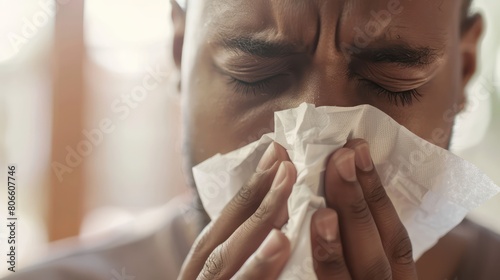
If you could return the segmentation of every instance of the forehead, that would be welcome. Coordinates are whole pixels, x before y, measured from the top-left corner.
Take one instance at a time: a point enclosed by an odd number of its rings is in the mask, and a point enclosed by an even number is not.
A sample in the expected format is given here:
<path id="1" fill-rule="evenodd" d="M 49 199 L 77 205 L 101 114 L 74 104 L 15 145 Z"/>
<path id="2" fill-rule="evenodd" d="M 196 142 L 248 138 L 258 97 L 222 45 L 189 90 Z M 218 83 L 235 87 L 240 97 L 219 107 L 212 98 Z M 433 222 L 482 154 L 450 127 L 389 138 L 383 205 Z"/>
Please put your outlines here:
<path id="1" fill-rule="evenodd" d="M 373 41 L 380 39 L 391 40 L 400 40 L 410 44 L 419 44 L 423 42 L 428 45 L 438 48 L 444 45 L 449 37 L 454 35 L 453 30 L 458 32 L 460 13 L 461 1 L 455 0 L 420 0 L 416 1 L 408 0 L 194 0 L 194 5 L 200 12 L 195 20 L 198 27 L 206 30 L 205 34 L 210 38 L 226 38 L 234 36 L 251 36 L 263 39 L 286 41 L 302 45 L 312 44 L 320 31 L 332 35 L 337 44 L 343 43 L 352 44 L 368 37 Z"/>

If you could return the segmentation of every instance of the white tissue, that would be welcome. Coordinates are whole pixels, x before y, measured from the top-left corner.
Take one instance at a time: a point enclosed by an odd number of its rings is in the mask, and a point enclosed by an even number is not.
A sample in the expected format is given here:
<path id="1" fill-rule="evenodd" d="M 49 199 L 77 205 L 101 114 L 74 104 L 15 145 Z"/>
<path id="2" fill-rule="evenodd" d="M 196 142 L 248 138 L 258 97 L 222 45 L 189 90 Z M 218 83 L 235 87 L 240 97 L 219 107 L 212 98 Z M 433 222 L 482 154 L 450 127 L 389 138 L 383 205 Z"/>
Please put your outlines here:
<path id="1" fill-rule="evenodd" d="M 366 105 L 355 107 L 318 107 L 305 103 L 296 108 L 275 113 L 275 132 L 264 135 L 261 139 L 242 148 L 224 155 L 216 155 L 193 168 L 194 179 L 204 207 L 211 219 L 217 218 L 223 208 L 249 179 L 253 174 L 260 159 L 269 144 L 274 140 L 286 149 L 297 170 L 298 177 L 288 201 L 289 221 L 282 229 L 291 242 L 293 253 L 279 279 L 316 279 L 312 265 L 312 257 L 310 241 L 310 219 L 315 210 L 325 206 L 323 195 L 323 177 L 327 158 L 331 153 L 344 145 L 348 139 L 359 138 L 366 139 L 369 144 L 374 163 L 388 194 L 409 234 L 413 248 L 415 261 L 439 239 L 462 221 L 468 211 L 478 206 L 499 192 L 499 188 L 476 167 L 455 155 L 420 138 L 376 108 Z"/>

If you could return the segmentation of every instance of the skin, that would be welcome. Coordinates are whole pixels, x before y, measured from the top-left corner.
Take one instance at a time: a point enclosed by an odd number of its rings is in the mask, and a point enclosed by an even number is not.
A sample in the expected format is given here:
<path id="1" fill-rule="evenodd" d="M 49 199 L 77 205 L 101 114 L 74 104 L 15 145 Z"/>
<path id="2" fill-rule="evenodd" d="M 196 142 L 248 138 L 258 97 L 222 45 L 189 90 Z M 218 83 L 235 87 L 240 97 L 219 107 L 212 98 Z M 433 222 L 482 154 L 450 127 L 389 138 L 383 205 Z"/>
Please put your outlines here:
<path id="1" fill-rule="evenodd" d="M 230 0 L 190 1 L 187 15 L 173 2 L 174 42 L 174 60 L 181 74 L 180 84 L 183 107 L 186 170 L 217 153 L 225 153 L 246 145 L 273 129 L 273 113 L 307 102 L 320 106 L 353 106 L 369 104 L 378 108 L 420 137 L 444 148 L 449 146 L 455 114 L 460 112 L 466 101 L 464 88 L 476 69 L 477 48 L 483 25 L 481 16 L 474 15 L 464 19 L 461 0 L 419 1 L 400 0 L 393 6 L 389 0 L 322 0 L 308 1 Z M 417 279 L 417 274 L 423 279 L 437 279 L 452 278 L 468 239 L 453 230 L 415 264 L 411 257 L 411 246 L 406 232 L 379 181 L 376 169 L 370 169 L 369 143 L 361 139 L 353 139 L 330 157 L 325 177 L 325 190 L 328 207 L 314 214 L 311 228 L 313 248 L 318 248 L 318 240 L 323 240 L 323 252 L 314 252 L 315 268 L 319 279 L 351 279 L 370 278 Z M 210 222 L 198 238 L 184 264 L 179 279 L 218 279 L 235 276 L 242 279 L 278 276 L 290 253 L 288 241 L 277 229 L 286 222 L 286 199 L 295 180 L 296 173 L 283 148 L 273 143 L 270 156 L 262 160 L 264 168 L 258 170 L 241 195 L 237 195 L 217 220 Z M 372 12 L 388 11 L 392 18 L 368 30 L 374 19 Z M 373 31 L 361 40 L 357 30 Z"/>

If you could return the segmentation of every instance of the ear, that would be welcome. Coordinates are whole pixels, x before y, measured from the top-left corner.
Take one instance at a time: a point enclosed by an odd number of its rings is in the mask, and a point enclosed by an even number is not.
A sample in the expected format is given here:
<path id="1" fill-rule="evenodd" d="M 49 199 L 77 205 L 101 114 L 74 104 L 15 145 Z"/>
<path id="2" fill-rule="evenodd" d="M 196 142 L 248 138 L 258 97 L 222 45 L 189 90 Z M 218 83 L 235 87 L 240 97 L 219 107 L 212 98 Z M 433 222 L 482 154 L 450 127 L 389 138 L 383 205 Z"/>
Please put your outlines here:
<path id="1" fill-rule="evenodd" d="M 476 13 L 475 15 L 469 16 L 465 20 L 462 26 L 462 36 L 460 46 L 460 50 L 462 57 L 462 89 L 466 86 L 476 71 L 477 65 L 479 46 L 480 39 L 483 32 L 484 26 L 484 21 L 481 15 Z"/>
<path id="2" fill-rule="evenodd" d="M 184 38 L 185 29 L 186 13 L 180 6 L 176 0 L 171 0 L 172 9 L 171 10 L 171 16 L 174 30 L 173 35 L 173 58 L 176 66 L 178 70 L 180 70 L 182 58 L 182 53 Z"/>

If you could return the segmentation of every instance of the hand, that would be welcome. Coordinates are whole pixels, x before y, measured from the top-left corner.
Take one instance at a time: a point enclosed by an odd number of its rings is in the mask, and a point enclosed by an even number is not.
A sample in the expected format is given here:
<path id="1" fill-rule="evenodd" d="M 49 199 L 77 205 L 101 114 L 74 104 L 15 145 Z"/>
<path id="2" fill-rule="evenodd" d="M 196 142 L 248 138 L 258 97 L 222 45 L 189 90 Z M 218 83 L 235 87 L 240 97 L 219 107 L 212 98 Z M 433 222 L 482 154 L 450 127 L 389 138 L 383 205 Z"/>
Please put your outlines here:
<path id="1" fill-rule="evenodd" d="M 401 222 L 393 205 L 386 193 L 371 159 L 368 143 L 360 138 L 350 141 L 342 148 L 333 153 L 328 162 L 325 174 L 325 194 L 328 208 L 318 210 L 313 216 L 311 224 L 311 239 L 315 269 L 318 279 L 417 279 L 415 264 L 412 255 L 412 249 L 410 240 L 406 230 Z"/>
<path id="2" fill-rule="evenodd" d="M 259 164 L 256 172 L 249 181 L 225 207 L 219 217 L 207 225 L 195 242 L 183 265 L 178 279 L 228 279 L 232 277 L 238 279 L 277 278 L 289 257 L 290 253 L 290 245 L 288 239 L 279 230 L 288 220 L 287 200 L 297 176 L 295 168 L 289 159 L 285 149 L 276 143 L 272 143 L 266 151 Z"/>

